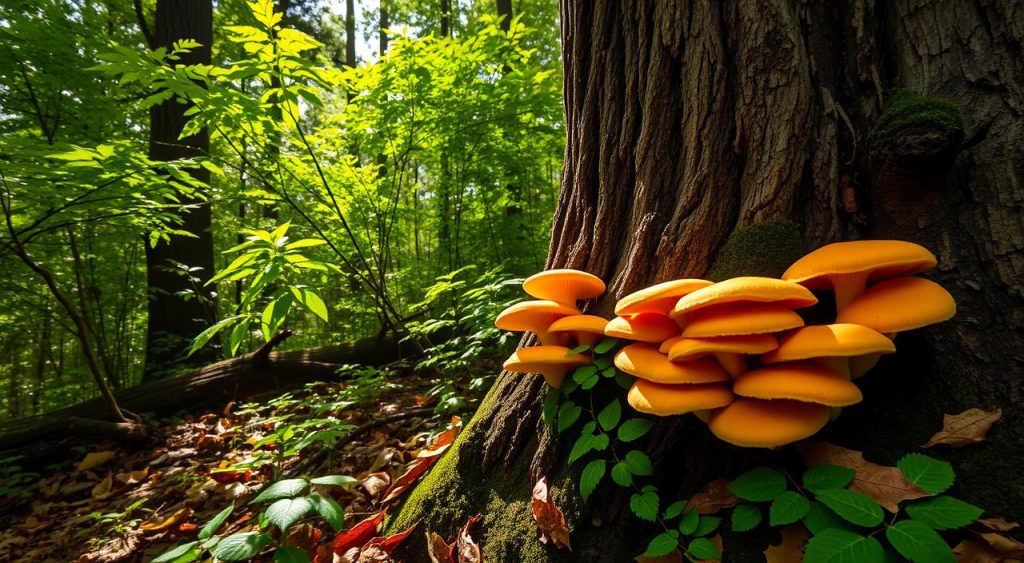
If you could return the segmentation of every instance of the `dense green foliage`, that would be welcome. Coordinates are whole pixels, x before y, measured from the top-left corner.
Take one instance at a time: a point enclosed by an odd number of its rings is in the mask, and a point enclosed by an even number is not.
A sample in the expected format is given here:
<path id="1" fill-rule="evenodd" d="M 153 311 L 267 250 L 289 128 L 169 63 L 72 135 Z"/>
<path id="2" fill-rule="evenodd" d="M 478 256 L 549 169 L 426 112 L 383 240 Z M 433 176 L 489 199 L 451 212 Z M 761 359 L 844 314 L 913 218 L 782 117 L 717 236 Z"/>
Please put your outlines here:
<path id="1" fill-rule="evenodd" d="M 431 332 L 445 326 L 471 345 L 460 360 L 451 349 L 430 356 L 432 369 L 465 366 L 501 336 L 479 331 L 493 312 L 479 297 L 495 295 L 504 280 L 541 268 L 560 174 L 563 145 L 560 68 L 557 58 L 557 19 L 552 6 L 516 3 L 522 14 L 503 29 L 492 2 L 455 2 L 448 38 L 440 36 L 438 10 L 430 3 L 400 2 L 390 7 L 390 29 L 383 31 L 373 10 L 357 14 L 359 42 L 387 32 L 390 46 L 382 56 L 344 67 L 338 54 L 346 40 L 343 23 L 314 2 L 292 3 L 289 14 L 279 14 L 271 1 L 215 3 L 212 65 L 182 65 L 179 58 L 197 45 L 183 40 L 172 49 L 148 49 L 132 2 L 89 3 L 66 0 L 6 3 L 0 10 L 0 163 L 6 225 L 0 231 L 0 271 L 4 276 L 0 374 L 8 418 L 37 413 L 95 396 L 97 376 L 115 390 L 135 384 L 141 378 L 146 328 L 146 244 L 167 244 L 168 236 L 182 233 L 178 216 L 183 198 L 204 197 L 212 207 L 218 266 L 214 307 L 218 324 L 195 342 L 226 356 L 252 351 L 279 329 L 292 329 L 291 347 L 331 344 L 398 328 L 412 328 L 416 345 L 431 344 Z M 205 127 L 212 136 L 209 155 L 162 164 L 147 159 L 148 108 L 169 100 L 196 104 L 183 136 Z M 199 277 L 191 264 L 175 264 L 174 271 L 196 282 L 184 298 L 200 298 Z M 186 173 L 199 165 L 214 173 L 207 187 Z M 52 277 L 52 288 L 17 250 Z M 142 2 L 142 17 L 152 20 L 153 3 Z M 83 353 L 87 347 L 98 360 L 91 371 Z M 457 286 L 428 288 L 432 279 Z"/>

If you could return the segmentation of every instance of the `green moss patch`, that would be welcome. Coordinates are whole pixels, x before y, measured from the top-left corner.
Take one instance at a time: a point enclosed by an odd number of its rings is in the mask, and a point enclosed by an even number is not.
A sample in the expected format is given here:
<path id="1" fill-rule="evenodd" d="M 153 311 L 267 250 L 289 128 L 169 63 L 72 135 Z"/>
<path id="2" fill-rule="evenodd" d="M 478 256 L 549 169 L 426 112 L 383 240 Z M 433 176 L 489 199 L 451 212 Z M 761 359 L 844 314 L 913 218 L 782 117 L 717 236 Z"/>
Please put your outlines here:
<path id="1" fill-rule="evenodd" d="M 963 118 L 958 106 L 950 100 L 945 98 L 925 96 L 913 90 L 904 88 L 894 90 L 890 95 L 882 111 L 871 132 L 873 138 L 909 127 L 936 127 L 949 130 L 963 130 Z"/>
<path id="2" fill-rule="evenodd" d="M 730 236 L 717 255 L 714 265 L 708 273 L 707 278 L 713 281 L 720 281 L 739 276 L 760 276 L 778 278 L 795 261 L 803 255 L 803 241 L 797 225 L 785 218 L 777 218 L 736 230 Z"/>

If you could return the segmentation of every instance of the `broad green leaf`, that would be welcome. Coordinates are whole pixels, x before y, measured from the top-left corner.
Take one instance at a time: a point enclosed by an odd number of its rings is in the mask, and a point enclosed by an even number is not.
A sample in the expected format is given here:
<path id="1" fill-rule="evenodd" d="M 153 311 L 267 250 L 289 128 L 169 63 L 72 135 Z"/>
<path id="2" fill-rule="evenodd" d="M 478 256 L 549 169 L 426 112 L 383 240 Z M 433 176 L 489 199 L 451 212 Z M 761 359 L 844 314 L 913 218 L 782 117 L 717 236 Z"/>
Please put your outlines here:
<path id="1" fill-rule="evenodd" d="M 322 320 L 326 322 L 328 319 L 328 312 L 326 304 L 319 295 L 305 288 L 290 286 L 289 289 L 295 300 L 304 306 L 309 310 L 315 314 Z"/>
<path id="2" fill-rule="evenodd" d="M 955 562 L 956 558 L 950 547 L 937 532 L 923 523 L 913 520 L 903 520 L 896 523 L 886 530 L 886 537 L 895 549 L 902 555 L 914 563 L 938 563 Z"/>
<path id="3" fill-rule="evenodd" d="M 877 503 L 862 493 L 846 489 L 831 489 L 819 492 L 816 499 L 831 509 L 839 516 L 848 521 L 859 526 L 872 527 L 879 525 L 884 517 L 882 509 Z"/>
<path id="4" fill-rule="evenodd" d="M 218 332 L 242 318 L 241 316 L 236 315 L 221 320 L 204 330 L 194 338 L 188 354 L 191 355 L 200 349 L 210 341 Z"/>
<path id="5" fill-rule="evenodd" d="M 578 437 L 573 446 L 568 457 L 568 462 L 573 463 L 589 452 L 595 449 L 594 440 L 595 436 L 588 433 Z"/>
<path id="6" fill-rule="evenodd" d="M 715 544 L 711 541 L 705 538 L 696 538 L 689 543 L 687 553 L 697 560 L 720 560 L 722 555 Z"/>
<path id="7" fill-rule="evenodd" d="M 571 356 L 579 354 L 587 351 L 592 347 L 588 344 L 582 344 L 570 350 L 567 354 L 567 356 Z"/>
<path id="8" fill-rule="evenodd" d="M 342 475 L 328 475 L 310 479 L 309 482 L 314 485 L 329 486 L 344 486 L 354 484 L 359 481 L 353 477 Z"/>
<path id="9" fill-rule="evenodd" d="M 685 507 L 686 503 L 685 501 L 676 501 L 671 504 L 664 509 L 663 514 L 663 519 L 670 520 L 680 515 Z"/>
<path id="10" fill-rule="evenodd" d="M 285 246 L 285 251 L 295 250 L 303 248 L 312 247 L 322 245 L 327 243 L 323 240 L 319 239 L 302 239 L 297 241 L 290 243 Z"/>
<path id="11" fill-rule="evenodd" d="M 542 415 L 544 422 L 550 426 L 554 426 L 558 414 L 560 394 L 558 389 L 548 387 L 543 406 Z"/>
<path id="12" fill-rule="evenodd" d="M 654 522 L 657 518 L 659 506 L 659 497 L 654 486 L 647 485 L 640 492 L 633 494 L 630 499 L 630 508 L 637 517 L 643 520 Z"/>
<path id="13" fill-rule="evenodd" d="M 660 533 L 651 540 L 643 555 L 646 557 L 661 557 L 671 552 L 679 546 L 678 539 L 669 533 Z"/>
<path id="14" fill-rule="evenodd" d="M 261 330 L 266 341 L 271 339 L 283 323 L 293 303 L 293 296 L 286 294 L 267 304 L 262 313 L 261 318 Z"/>
<path id="15" fill-rule="evenodd" d="M 599 355 L 604 354 L 610 350 L 618 343 L 618 339 L 614 338 L 606 338 L 594 346 L 594 352 Z"/>
<path id="16" fill-rule="evenodd" d="M 284 546 L 279 548 L 275 551 L 274 558 L 274 563 L 310 563 L 311 560 L 306 552 L 298 547 L 290 546 Z"/>
<path id="17" fill-rule="evenodd" d="M 810 507 L 810 501 L 802 495 L 794 491 L 787 491 L 773 500 L 770 507 L 769 516 L 770 525 L 774 527 L 793 523 L 803 518 L 807 513 Z"/>
<path id="18" fill-rule="evenodd" d="M 815 535 L 808 541 L 805 551 L 804 563 L 884 563 L 885 555 L 881 544 L 873 538 L 845 530 L 835 529 L 826 529 Z"/>
<path id="19" fill-rule="evenodd" d="M 744 473 L 729 483 L 728 489 L 739 498 L 750 501 L 761 502 L 772 500 L 786 491 L 787 484 L 785 475 L 778 470 L 766 467 L 759 467 Z"/>
<path id="20" fill-rule="evenodd" d="M 954 482 L 955 476 L 952 466 L 947 462 L 938 460 L 922 454 L 911 453 L 906 455 L 898 461 L 897 466 L 907 479 L 929 493 L 938 494 L 948 489 Z"/>
<path id="21" fill-rule="evenodd" d="M 617 426 L 621 417 L 621 405 L 618 399 L 615 399 L 599 412 L 597 419 L 602 429 L 609 432 Z"/>
<path id="22" fill-rule="evenodd" d="M 193 541 L 181 545 L 163 553 L 151 560 L 151 563 L 176 563 L 180 561 L 191 561 L 198 557 L 197 548 L 199 541 Z M 193 559 L 185 559 L 190 552 L 193 556 Z"/>
<path id="23" fill-rule="evenodd" d="M 632 474 L 639 476 L 649 476 L 653 474 L 653 467 L 649 457 L 644 452 L 637 450 L 632 450 L 627 452 L 623 460 Z"/>
<path id="24" fill-rule="evenodd" d="M 306 479 L 297 478 L 278 481 L 272 484 L 265 489 L 249 503 L 252 504 L 272 501 L 285 498 L 292 498 L 302 494 L 307 488 L 309 483 Z"/>
<path id="25" fill-rule="evenodd" d="M 955 529 L 965 527 L 979 518 L 984 511 L 980 508 L 955 498 L 947 496 L 940 496 L 913 502 L 906 506 L 906 512 L 911 518 L 938 530 Z"/>
<path id="26" fill-rule="evenodd" d="M 270 543 L 271 537 L 267 534 L 255 532 L 241 532 L 226 537 L 219 541 L 212 551 L 213 555 L 222 561 L 242 561 L 254 558 Z"/>
<path id="27" fill-rule="evenodd" d="M 313 494 L 306 497 L 314 513 L 323 518 L 332 528 L 336 532 L 340 530 L 344 527 L 344 509 L 335 501 L 331 498 L 317 494 Z"/>
<path id="28" fill-rule="evenodd" d="M 265 514 L 268 521 L 278 527 L 283 532 L 287 531 L 295 522 L 302 518 L 311 511 L 313 507 L 308 497 L 300 497 L 298 498 L 286 498 L 278 500 L 271 504 L 267 509 Z"/>
<path id="29" fill-rule="evenodd" d="M 229 505 L 221 511 L 201 529 L 198 535 L 199 540 L 204 540 L 212 536 L 220 528 L 230 515 L 234 509 L 234 505 Z"/>
<path id="30" fill-rule="evenodd" d="M 684 514 L 680 521 L 678 529 L 684 535 L 693 535 L 697 528 L 700 520 L 700 516 L 697 510 L 691 510 Z"/>
<path id="31" fill-rule="evenodd" d="M 625 463 L 620 461 L 613 466 L 611 472 L 611 479 L 617 484 L 624 487 L 629 487 L 634 483 L 632 474 L 629 470 Z"/>
<path id="32" fill-rule="evenodd" d="M 853 526 L 838 516 L 834 511 L 818 501 L 811 501 L 808 511 L 803 520 L 805 527 L 813 534 L 818 534 L 824 530 L 830 528 L 843 529 L 851 531 L 856 531 Z"/>
<path id="33" fill-rule="evenodd" d="M 589 462 L 584 468 L 581 474 L 580 483 L 581 496 L 586 501 L 599 484 L 605 475 L 606 471 L 606 460 L 602 459 L 597 459 Z"/>
<path id="34" fill-rule="evenodd" d="M 559 409 L 557 420 L 557 430 L 561 433 L 573 425 L 579 418 L 582 412 L 582 408 L 571 401 L 565 401 Z"/>
<path id="35" fill-rule="evenodd" d="M 845 467 L 827 464 L 821 464 L 810 468 L 803 474 L 803 483 L 805 488 L 816 493 L 823 490 L 832 489 L 839 489 L 846 488 L 854 478 L 855 470 Z"/>
<path id="36" fill-rule="evenodd" d="M 654 423 L 647 419 L 635 418 L 624 421 L 617 431 L 617 440 L 628 443 L 631 442 L 643 436 L 653 427 Z"/>
<path id="37" fill-rule="evenodd" d="M 721 518 L 712 516 L 701 516 L 697 527 L 692 535 L 697 536 L 705 536 L 717 530 L 721 522 Z"/>
<path id="38" fill-rule="evenodd" d="M 592 378 L 596 377 L 597 370 L 595 366 L 591 365 L 578 367 L 572 374 L 572 380 L 581 385 Z"/>
<path id="39" fill-rule="evenodd" d="M 748 531 L 758 526 L 763 518 L 760 509 L 757 505 L 750 503 L 741 503 L 734 508 L 731 517 L 731 525 L 733 531 L 741 532 Z"/>

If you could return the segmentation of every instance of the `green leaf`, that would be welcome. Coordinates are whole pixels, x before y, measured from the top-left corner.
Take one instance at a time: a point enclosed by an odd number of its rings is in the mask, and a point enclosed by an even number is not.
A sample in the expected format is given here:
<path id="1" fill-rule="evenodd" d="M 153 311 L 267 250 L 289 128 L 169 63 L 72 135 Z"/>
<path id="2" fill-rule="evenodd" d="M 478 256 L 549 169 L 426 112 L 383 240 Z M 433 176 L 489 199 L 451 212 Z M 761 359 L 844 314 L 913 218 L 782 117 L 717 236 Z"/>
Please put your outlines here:
<path id="1" fill-rule="evenodd" d="M 734 508 L 731 517 L 731 525 L 733 531 L 742 532 L 751 530 L 759 525 L 762 519 L 761 511 L 757 505 L 749 503 L 741 503 Z"/>
<path id="2" fill-rule="evenodd" d="M 621 417 L 621 405 L 618 399 L 615 399 L 599 412 L 597 419 L 602 429 L 609 432 L 617 426 Z"/>
<path id="3" fill-rule="evenodd" d="M 293 286 L 290 286 L 289 289 L 296 301 L 297 301 L 319 317 L 323 321 L 328 321 L 328 311 L 325 302 L 315 293 L 307 289 Z"/>
<path id="4" fill-rule="evenodd" d="M 290 243 L 285 246 L 285 250 L 294 250 L 302 248 L 317 246 L 322 245 L 327 243 L 323 240 L 319 239 L 302 239 L 297 241 Z"/>
<path id="5" fill-rule="evenodd" d="M 785 475 L 778 470 L 766 467 L 759 467 L 742 474 L 728 485 L 728 489 L 739 498 L 750 501 L 761 502 L 772 500 L 786 491 L 787 484 Z"/>
<path id="6" fill-rule="evenodd" d="M 701 516 L 697 527 L 693 534 L 695 536 L 705 536 L 717 530 L 721 522 L 721 518 L 712 516 Z"/>
<path id="7" fill-rule="evenodd" d="M 298 498 L 290 498 L 281 499 L 276 501 L 268 507 L 265 514 L 268 521 L 278 527 L 282 532 L 286 531 L 297 521 L 302 518 L 312 510 L 312 504 L 307 496 Z"/>
<path id="8" fill-rule="evenodd" d="M 241 561 L 253 558 L 261 552 L 271 541 L 271 537 L 267 534 L 254 532 L 241 532 L 223 538 L 212 550 L 213 555 L 222 561 Z"/>
<path id="9" fill-rule="evenodd" d="M 190 551 L 193 555 L 193 559 L 183 559 L 189 561 L 195 559 L 198 555 L 196 551 L 196 548 L 199 542 L 197 541 L 193 541 L 181 545 L 163 553 L 151 560 L 151 563 L 167 563 L 178 562 L 180 558 L 185 558 Z"/>
<path id="10" fill-rule="evenodd" d="M 331 498 L 317 494 L 313 494 L 306 497 L 311 505 L 313 512 L 322 517 L 332 528 L 336 532 L 340 530 L 344 525 L 344 509 L 335 501 Z"/>
<path id="11" fill-rule="evenodd" d="M 567 354 L 567 356 L 571 356 L 579 354 L 587 351 L 592 347 L 588 344 L 582 344 L 570 350 Z"/>
<path id="12" fill-rule="evenodd" d="M 618 339 L 614 338 L 604 338 L 601 342 L 594 346 L 594 350 L 595 354 L 604 354 L 610 350 L 618 343 Z"/>
<path id="13" fill-rule="evenodd" d="M 274 557 L 274 563 L 310 563 L 311 559 L 305 551 L 297 547 L 291 546 L 279 547 L 275 552 Z"/>
<path id="14" fill-rule="evenodd" d="M 301 494 L 306 490 L 309 482 L 305 479 L 298 478 L 294 479 L 287 479 L 275 482 L 262 491 L 259 495 L 252 500 L 250 504 L 273 501 L 284 498 L 291 498 Z"/>
<path id="15" fill-rule="evenodd" d="M 911 453 L 906 455 L 898 461 L 897 466 L 907 479 L 929 493 L 938 494 L 948 489 L 954 482 L 955 476 L 952 466 L 947 462 L 938 460 L 922 454 Z"/>
<path id="16" fill-rule="evenodd" d="M 980 517 L 984 511 L 980 508 L 955 498 L 947 496 L 939 496 L 914 502 L 906 506 L 906 512 L 913 519 L 921 522 L 937 530 L 955 529 L 965 527 Z"/>
<path id="17" fill-rule="evenodd" d="M 351 476 L 339 475 L 327 475 L 310 479 L 310 483 L 314 485 L 327 486 L 345 486 L 358 483 L 358 480 Z"/>
<path id="18" fill-rule="evenodd" d="M 578 406 L 572 401 L 565 401 L 558 410 L 557 427 L 558 432 L 563 432 L 574 424 L 579 418 L 582 412 L 582 407 Z"/>
<path id="19" fill-rule="evenodd" d="M 803 483 L 805 488 L 816 493 L 823 490 L 832 489 L 839 489 L 846 488 L 854 478 L 855 470 L 845 467 L 827 464 L 821 464 L 810 468 L 803 474 Z"/>
<path id="20" fill-rule="evenodd" d="M 845 530 L 835 529 L 826 529 L 815 535 L 808 541 L 805 552 L 804 563 L 883 563 L 886 558 L 881 544 L 875 539 Z"/>
<path id="21" fill-rule="evenodd" d="M 879 525 L 884 517 L 882 509 L 877 503 L 862 493 L 846 489 L 830 489 L 818 493 L 817 499 L 830 508 L 839 516 L 848 521 L 859 526 L 872 527 Z"/>
<path id="22" fill-rule="evenodd" d="M 803 518 L 807 513 L 810 507 L 810 501 L 802 495 L 794 491 L 787 491 L 773 500 L 770 507 L 769 516 L 770 525 L 774 527 L 793 523 Z"/>
<path id="23" fill-rule="evenodd" d="M 649 457 L 644 452 L 637 450 L 632 450 L 626 453 L 624 460 L 628 468 L 633 475 L 644 476 L 649 476 L 653 474 L 653 467 Z"/>
<path id="24" fill-rule="evenodd" d="M 611 479 L 617 484 L 623 487 L 628 487 L 632 485 L 634 481 L 631 473 L 625 463 L 620 461 L 613 466 L 611 472 Z"/>
<path id="25" fill-rule="evenodd" d="M 198 535 L 198 540 L 204 540 L 212 536 L 228 518 L 234 509 L 234 505 L 230 505 L 222 510 L 201 529 Z"/>
<path id="26" fill-rule="evenodd" d="M 720 560 L 722 555 L 715 544 L 711 541 L 705 538 L 695 538 L 689 545 L 687 550 L 688 554 L 696 560 Z"/>
<path id="27" fill-rule="evenodd" d="M 589 434 L 584 434 L 577 438 L 572 448 L 568 457 L 568 462 L 573 463 L 589 452 L 594 449 L 594 436 Z"/>
<path id="28" fill-rule="evenodd" d="M 582 385 L 589 380 L 596 377 L 597 370 L 595 366 L 591 365 L 588 365 L 577 368 L 572 375 L 572 380 L 581 385 Z"/>
<path id="29" fill-rule="evenodd" d="M 614 378 L 617 385 L 621 388 L 627 390 L 631 388 L 635 380 L 635 378 L 623 372 L 616 370 L 614 374 Z"/>
<path id="30" fill-rule="evenodd" d="M 607 369 L 612 366 L 612 358 L 608 357 L 599 357 L 594 360 L 593 365 L 597 371 L 601 371 Z"/>
<path id="31" fill-rule="evenodd" d="M 641 492 L 633 494 L 630 499 L 630 508 L 637 517 L 643 520 L 654 522 L 657 517 L 659 505 L 659 497 L 654 486 L 648 485 L 643 488 Z"/>
<path id="32" fill-rule="evenodd" d="M 293 302 L 293 298 L 286 294 L 268 303 L 264 309 L 261 316 L 261 330 L 266 341 L 270 340 L 285 320 Z"/>
<path id="33" fill-rule="evenodd" d="M 606 461 L 603 459 L 597 459 L 589 462 L 584 468 L 581 474 L 580 483 L 580 489 L 583 500 L 587 500 L 596 488 L 606 474 Z"/>
<path id="34" fill-rule="evenodd" d="M 843 529 L 851 531 L 857 531 L 851 525 L 837 515 L 829 508 L 823 504 L 817 501 L 811 502 L 807 513 L 803 519 L 803 523 L 812 534 L 818 534 L 822 531 L 830 528 Z"/>
<path id="35" fill-rule="evenodd" d="M 617 440 L 628 443 L 636 440 L 645 435 L 654 425 L 653 421 L 647 419 L 635 418 L 626 421 L 617 429 Z"/>
<path id="36" fill-rule="evenodd" d="M 663 519 L 670 520 L 680 515 L 685 507 L 686 503 L 685 501 L 675 501 L 663 510 Z"/>
<path id="37" fill-rule="evenodd" d="M 914 563 L 934 563 L 955 562 L 956 558 L 953 552 L 940 535 L 934 530 L 923 523 L 913 520 L 903 520 L 896 523 L 886 530 L 886 537 L 895 549 L 902 555 Z"/>
<path id="38" fill-rule="evenodd" d="M 679 546 L 678 538 L 668 533 L 661 533 L 654 537 L 649 544 L 643 555 L 646 557 L 661 557 L 671 552 Z"/>
<path id="39" fill-rule="evenodd" d="M 693 534 L 697 528 L 700 520 L 700 516 L 697 510 L 691 510 L 683 515 L 678 528 L 681 533 L 688 536 Z"/>
<path id="40" fill-rule="evenodd" d="M 558 389 L 548 387 L 543 406 L 542 415 L 544 422 L 550 426 L 554 426 L 557 416 L 559 407 L 560 393 Z"/>

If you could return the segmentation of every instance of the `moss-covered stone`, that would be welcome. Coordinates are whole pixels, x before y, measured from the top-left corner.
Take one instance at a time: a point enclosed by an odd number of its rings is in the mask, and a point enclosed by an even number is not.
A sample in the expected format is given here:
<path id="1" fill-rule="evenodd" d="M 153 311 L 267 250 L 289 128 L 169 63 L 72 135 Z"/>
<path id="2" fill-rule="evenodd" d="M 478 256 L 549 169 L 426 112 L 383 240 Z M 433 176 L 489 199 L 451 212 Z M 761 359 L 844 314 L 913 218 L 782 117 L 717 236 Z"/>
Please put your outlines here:
<path id="1" fill-rule="evenodd" d="M 963 130 L 963 116 L 955 103 L 945 98 L 925 96 L 911 89 L 896 89 L 890 94 L 881 114 L 872 128 L 871 137 L 874 138 L 909 127 L 936 127 L 947 130 Z"/>
<path id="2" fill-rule="evenodd" d="M 717 255 L 714 265 L 708 273 L 707 278 L 714 281 L 719 281 L 738 276 L 749 276 L 780 277 L 790 264 L 803 255 L 803 242 L 799 229 L 793 222 L 783 218 L 777 218 L 736 230 L 730 236 Z"/>

